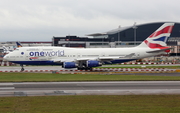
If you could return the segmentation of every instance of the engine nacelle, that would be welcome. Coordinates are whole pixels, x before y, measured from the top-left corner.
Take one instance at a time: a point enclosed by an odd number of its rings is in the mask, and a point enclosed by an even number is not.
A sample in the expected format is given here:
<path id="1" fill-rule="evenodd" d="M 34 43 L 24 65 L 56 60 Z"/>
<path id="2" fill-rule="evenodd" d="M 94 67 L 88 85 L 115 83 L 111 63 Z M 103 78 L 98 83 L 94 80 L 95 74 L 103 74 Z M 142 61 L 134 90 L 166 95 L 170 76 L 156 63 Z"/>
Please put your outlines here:
<path id="1" fill-rule="evenodd" d="M 89 60 L 88 62 L 87 60 L 86 66 L 89 67 L 95 67 L 102 66 L 102 63 L 98 62 L 100 61 L 93 60 Z"/>
<path id="2" fill-rule="evenodd" d="M 76 68 L 77 66 L 78 65 L 74 62 L 64 62 L 62 66 L 64 68 Z"/>

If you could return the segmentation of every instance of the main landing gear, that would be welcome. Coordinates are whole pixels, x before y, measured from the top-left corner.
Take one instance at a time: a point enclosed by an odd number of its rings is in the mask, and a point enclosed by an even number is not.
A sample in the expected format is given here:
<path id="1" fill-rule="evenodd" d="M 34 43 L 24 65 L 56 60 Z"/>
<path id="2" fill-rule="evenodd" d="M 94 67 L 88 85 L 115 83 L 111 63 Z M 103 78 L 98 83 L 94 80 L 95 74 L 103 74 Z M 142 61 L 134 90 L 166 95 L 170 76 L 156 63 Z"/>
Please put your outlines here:
<path id="1" fill-rule="evenodd" d="M 91 67 L 78 67 L 78 70 L 88 70 L 92 71 L 94 69 Z"/>
<path id="2" fill-rule="evenodd" d="M 20 64 L 21 68 L 21 72 L 25 70 L 24 69 L 23 64 Z"/>
<path id="3" fill-rule="evenodd" d="M 88 62 L 85 61 L 79 61 L 77 68 L 79 70 L 87 70 L 85 71 L 89 70 L 92 71 L 94 69 L 92 67 L 88 67 L 86 63 Z"/>

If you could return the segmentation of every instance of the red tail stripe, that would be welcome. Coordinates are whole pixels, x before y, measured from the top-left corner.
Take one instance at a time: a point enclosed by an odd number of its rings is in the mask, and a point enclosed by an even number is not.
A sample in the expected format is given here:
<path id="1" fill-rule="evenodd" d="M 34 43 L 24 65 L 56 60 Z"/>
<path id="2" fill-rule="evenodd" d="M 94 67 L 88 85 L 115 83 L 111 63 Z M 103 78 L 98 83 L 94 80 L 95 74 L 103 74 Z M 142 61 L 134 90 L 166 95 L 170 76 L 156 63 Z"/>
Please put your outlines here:
<path id="1" fill-rule="evenodd" d="M 165 52 L 169 53 L 171 51 L 169 50 L 165 50 Z"/>
<path id="2" fill-rule="evenodd" d="M 168 26 L 159 31 L 155 32 L 148 37 L 149 38 L 155 37 L 161 34 L 166 33 L 171 33 L 172 31 L 173 26 Z"/>
<path id="3" fill-rule="evenodd" d="M 165 49 L 170 47 L 166 47 L 162 46 L 159 44 L 150 43 L 146 40 L 144 41 L 148 46 L 149 47 L 152 49 Z"/>

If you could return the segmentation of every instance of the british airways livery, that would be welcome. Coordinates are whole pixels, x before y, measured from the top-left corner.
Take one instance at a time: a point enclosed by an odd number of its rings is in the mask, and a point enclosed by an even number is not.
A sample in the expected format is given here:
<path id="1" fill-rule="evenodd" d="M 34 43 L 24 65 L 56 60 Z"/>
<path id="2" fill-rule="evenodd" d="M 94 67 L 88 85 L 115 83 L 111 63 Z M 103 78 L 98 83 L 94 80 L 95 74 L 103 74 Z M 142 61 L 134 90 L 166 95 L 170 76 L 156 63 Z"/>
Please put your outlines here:
<path id="1" fill-rule="evenodd" d="M 15 63 L 20 64 L 22 68 L 21 71 L 23 71 L 24 70 L 23 65 L 62 65 L 63 68 L 76 68 L 80 70 L 90 70 L 94 67 L 102 66 L 104 64 L 110 64 L 121 63 L 130 61 L 144 58 L 163 54 L 170 51 L 171 48 L 167 47 L 167 46 L 166 42 L 172 31 L 174 24 L 175 23 L 165 23 L 153 33 L 144 41 L 138 46 L 137 47 L 125 48 L 79 48 L 57 47 L 21 47 L 8 54 L 4 57 L 4 59 L 13 63 Z"/>

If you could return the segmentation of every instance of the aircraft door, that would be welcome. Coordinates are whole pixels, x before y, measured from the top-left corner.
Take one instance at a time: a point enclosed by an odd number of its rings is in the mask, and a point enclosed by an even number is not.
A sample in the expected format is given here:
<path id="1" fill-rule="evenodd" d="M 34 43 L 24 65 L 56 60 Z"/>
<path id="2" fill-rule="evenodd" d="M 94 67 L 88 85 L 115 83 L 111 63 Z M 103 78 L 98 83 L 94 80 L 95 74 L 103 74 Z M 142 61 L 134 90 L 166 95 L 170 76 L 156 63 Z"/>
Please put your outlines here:
<path id="1" fill-rule="evenodd" d="M 102 53 L 101 56 L 104 57 L 105 57 L 105 53 Z"/>
<path id="2" fill-rule="evenodd" d="M 140 57 L 140 53 L 136 53 L 136 57 L 139 58 Z"/>
<path id="3" fill-rule="evenodd" d="M 30 53 L 26 52 L 25 57 L 26 60 L 29 60 L 30 58 L 29 54 Z"/>
<path id="4" fill-rule="evenodd" d="M 81 56 L 81 54 L 79 53 L 77 53 L 77 58 L 80 58 Z"/>

